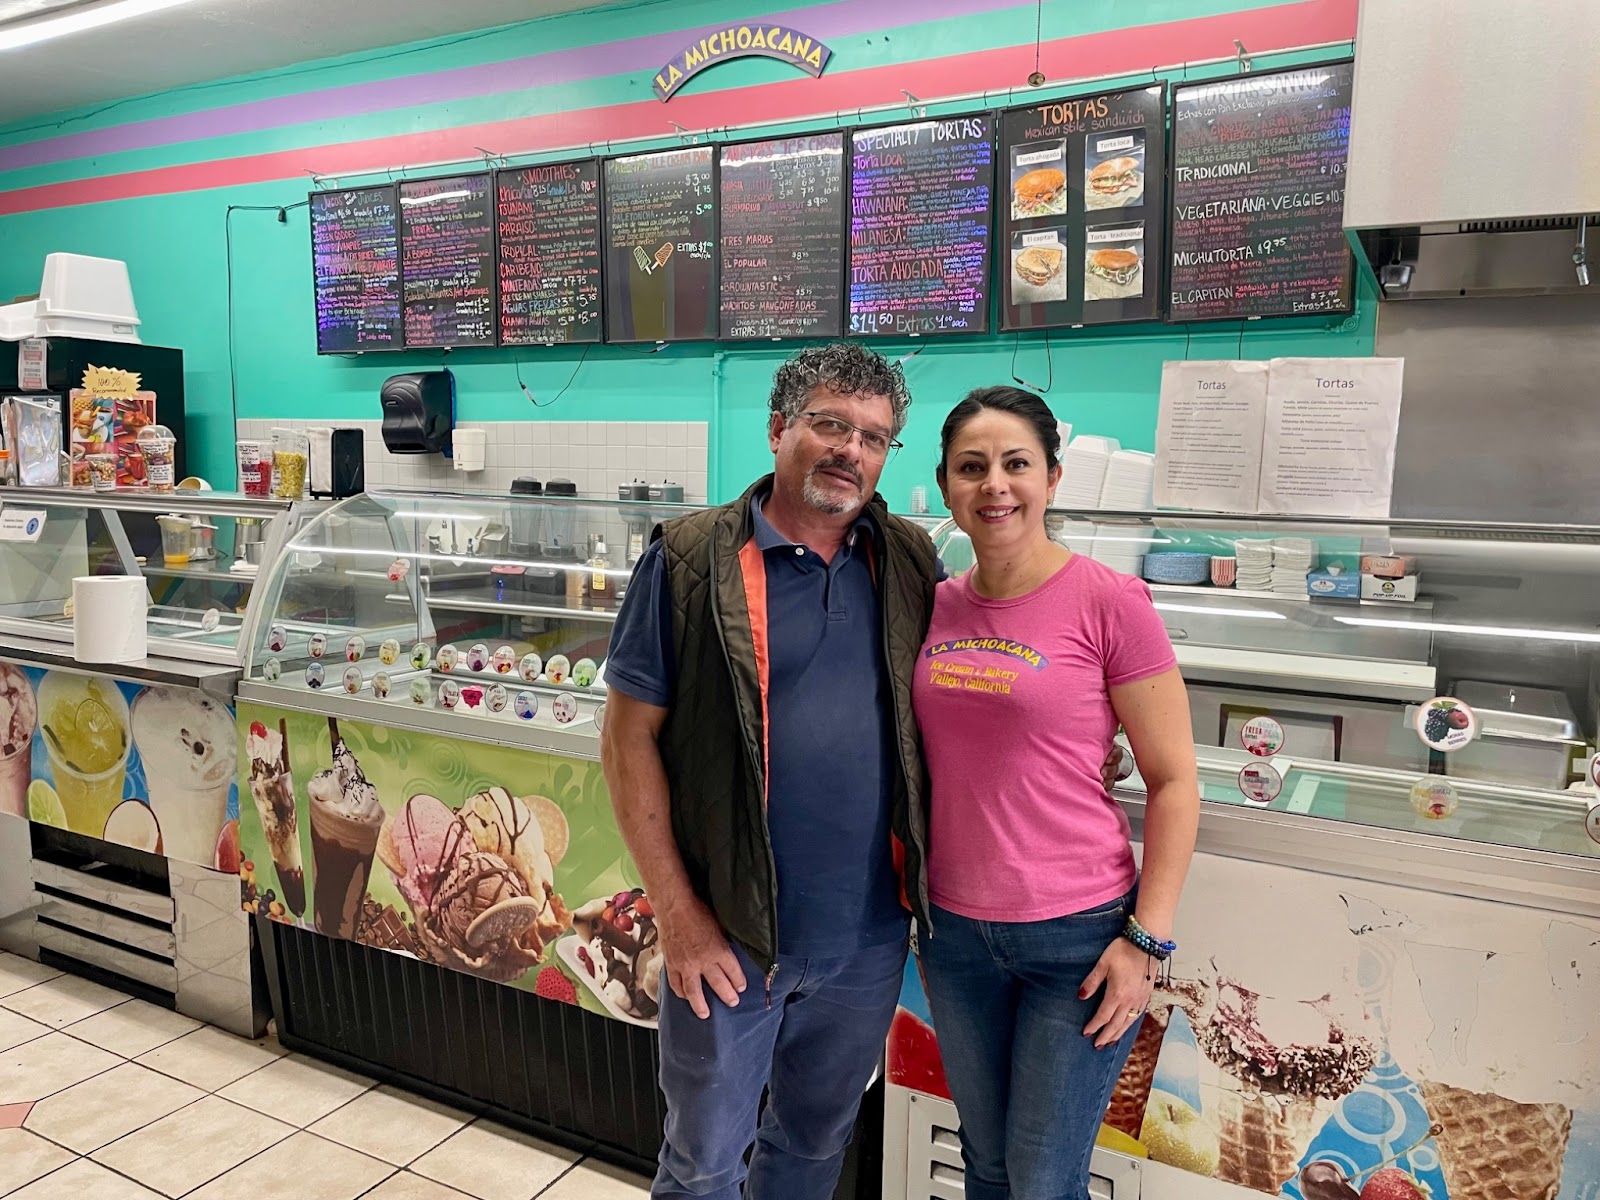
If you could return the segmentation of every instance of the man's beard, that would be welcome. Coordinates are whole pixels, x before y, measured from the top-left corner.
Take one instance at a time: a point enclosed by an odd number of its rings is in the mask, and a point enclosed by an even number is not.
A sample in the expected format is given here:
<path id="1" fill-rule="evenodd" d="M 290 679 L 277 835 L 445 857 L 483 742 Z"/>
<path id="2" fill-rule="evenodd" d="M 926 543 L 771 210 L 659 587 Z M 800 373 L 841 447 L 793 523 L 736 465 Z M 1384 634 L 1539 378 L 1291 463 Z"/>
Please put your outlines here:
<path id="1" fill-rule="evenodd" d="M 860 489 L 862 482 L 859 471 L 847 461 L 840 459 L 825 459 L 814 465 L 806 476 L 803 487 L 803 497 L 807 504 L 821 513 L 840 516 L 853 514 L 862 508 L 865 501 Z M 844 498 L 824 489 L 815 479 L 818 472 L 829 469 L 838 469 L 848 472 L 855 477 L 858 490 L 855 495 Z"/>

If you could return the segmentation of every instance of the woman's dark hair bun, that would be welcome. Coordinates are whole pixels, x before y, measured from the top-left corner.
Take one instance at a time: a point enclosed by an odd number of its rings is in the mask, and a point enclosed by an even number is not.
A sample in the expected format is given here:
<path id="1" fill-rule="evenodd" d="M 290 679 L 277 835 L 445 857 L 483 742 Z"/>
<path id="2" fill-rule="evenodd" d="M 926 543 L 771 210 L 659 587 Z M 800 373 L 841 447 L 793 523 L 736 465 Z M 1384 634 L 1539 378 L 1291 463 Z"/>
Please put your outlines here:
<path id="1" fill-rule="evenodd" d="M 953 442 L 965 425 L 985 410 L 999 411 L 1018 417 L 1031 425 L 1045 453 L 1047 468 L 1052 469 L 1058 465 L 1061 451 L 1060 435 L 1055 417 L 1043 399 L 1036 394 L 1017 387 L 1002 385 L 973 390 L 950 411 L 943 425 L 941 436 L 941 456 L 938 470 L 943 471 Z"/>

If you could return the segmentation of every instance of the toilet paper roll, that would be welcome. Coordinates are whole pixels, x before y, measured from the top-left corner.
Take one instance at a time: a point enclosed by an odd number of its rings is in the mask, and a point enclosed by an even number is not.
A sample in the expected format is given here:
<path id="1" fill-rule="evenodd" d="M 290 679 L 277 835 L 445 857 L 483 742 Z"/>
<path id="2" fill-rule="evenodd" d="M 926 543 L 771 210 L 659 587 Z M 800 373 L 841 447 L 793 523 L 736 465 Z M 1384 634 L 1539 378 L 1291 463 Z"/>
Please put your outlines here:
<path id="1" fill-rule="evenodd" d="M 147 657 L 147 618 L 149 599 L 144 578 L 137 576 L 76 577 L 73 582 L 73 656 L 80 662 L 105 664 L 134 662 Z"/>

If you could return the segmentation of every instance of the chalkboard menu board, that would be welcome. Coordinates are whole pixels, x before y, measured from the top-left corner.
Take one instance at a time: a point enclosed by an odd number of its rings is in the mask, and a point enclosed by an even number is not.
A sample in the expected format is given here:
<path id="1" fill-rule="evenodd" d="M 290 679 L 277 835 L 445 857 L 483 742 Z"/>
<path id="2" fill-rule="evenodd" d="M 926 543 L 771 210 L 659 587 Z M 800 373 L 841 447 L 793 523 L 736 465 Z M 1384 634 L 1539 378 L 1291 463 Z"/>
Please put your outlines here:
<path id="1" fill-rule="evenodd" d="M 398 349 L 402 346 L 396 195 L 393 185 L 348 191 L 314 193 L 309 197 L 318 353 L 345 353 Z"/>
<path id="2" fill-rule="evenodd" d="M 988 114 L 920 122 L 853 132 L 850 252 L 850 332 L 860 335 L 917 335 L 985 332 L 988 326 L 990 249 L 994 190 L 994 120 Z"/>
<path id="3" fill-rule="evenodd" d="M 773 140 L 721 147 L 719 164 L 720 224 L 720 336 L 725 339 L 835 337 L 843 331 L 843 225 L 844 133 Z"/>
<path id="4" fill-rule="evenodd" d="M 1132 89 L 1042 103 L 1002 114 L 1002 330 L 1154 320 L 1160 316 L 1165 219 L 1165 82 L 1159 82 Z"/>
<path id="5" fill-rule="evenodd" d="M 605 316 L 608 342 L 712 339 L 718 331 L 714 147 L 707 145 L 605 161 Z"/>
<path id="6" fill-rule="evenodd" d="M 399 187 L 404 324 L 406 345 L 413 348 L 491 345 L 495 344 L 495 219 L 491 175 L 479 174 L 400 182 Z"/>
<path id="7" fill-rule="evenodd" d="M 1292 70 L 1260 73 L 1174 89 L 1173 209 L 1170 316 L 1174 320 L 1233 319 L 1349 311 L 1352 306 L 1352 260 L 1342 226 L 1353 68 L 1349 61 Z"/>
<path id="8" fill-rule="evenodd" d="M 496 210 L 498 241 L 499 333 L 502 346 L 599 341 L 601 334 L 600 300 L 601 278 L 599 164 L 592 160 L 499 171 L 496 175 Z"/>

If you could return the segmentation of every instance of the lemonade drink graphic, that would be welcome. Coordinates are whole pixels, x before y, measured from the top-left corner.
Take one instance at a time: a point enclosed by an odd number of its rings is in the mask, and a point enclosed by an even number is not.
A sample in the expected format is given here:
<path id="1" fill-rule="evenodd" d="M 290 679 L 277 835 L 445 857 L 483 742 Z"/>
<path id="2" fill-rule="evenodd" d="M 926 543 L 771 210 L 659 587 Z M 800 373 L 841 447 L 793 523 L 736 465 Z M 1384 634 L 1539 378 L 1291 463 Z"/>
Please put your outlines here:
<path id="1" fill-rule="evenodd" d="M 145 772 L 149 803 L 159 825 L 165 854 L 203 866 L 215 866 L 217 838 L 227 818 L 227 808 L 237 769 L 237 737 L 233 715 L 223 703 L 190 688 L 150 687 L 139 694 L 132 707 L 131 726 Z"/>
<path id="2" fill-rule="evenodd" d="M 101 838 L 108 817 L 123 798 L 126 763 L 131 743 L 129 710 L 123 694 L 114 682 L 93 676 L 48 672 L 39 686 L 38 701 L 43 735 L 60 803 L 70 830 Z"/>

